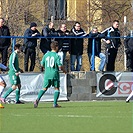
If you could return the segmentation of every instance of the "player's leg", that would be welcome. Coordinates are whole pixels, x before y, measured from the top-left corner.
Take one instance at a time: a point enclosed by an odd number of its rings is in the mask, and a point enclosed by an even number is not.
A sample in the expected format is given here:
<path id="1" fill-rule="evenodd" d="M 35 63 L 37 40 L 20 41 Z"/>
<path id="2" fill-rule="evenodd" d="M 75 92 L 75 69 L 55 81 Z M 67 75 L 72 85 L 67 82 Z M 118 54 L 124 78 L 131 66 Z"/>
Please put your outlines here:
<path id="1" fill-rule="evenodd" d="M 10 82 L 12 85 L 12 87 L 7 90 L 3 97 L 3 103 L 5 100 L 10 94 L 11 93 L 18 87 L 17 84 L 17 76 L 14 74 L 10 74 L 9 76 Z"/>
<path id="2" fill-rule="evenodd" d="M 127 104 L 133 95 L 133 91 L 132 91 L 126 100 Z"/>
<path id="3" fill-rule="evenodd" d="M 47 88 L 42 89 L 40 90 L 37 98 L 35 102 L 34 103 L 34 108 L 37 108 L 40 100 L 43 95 L 47 90 Z"/>
<path id="4" fill-rule="evenodd" d="M 34 108 L 37 108 L 40 100 L 41 98 L 47 90 L 51 85 L 51 81 L 49 80 L 44 79 L 44 85 L 43 89 L 40 90 L 38 94 L 38 96 L 35 102 L 34 103 Z"/>
<path id="5" fill-rule="evenodd" d="M 3 78 L 1 76 L 0 79 L 0 108 L 4 108 L 4 107 L 1 102 L 2 102 L 3 99 L 1 97 L 5 87 L 6 87 L 6 84 Z"/>
<path id="6" fill-rule="evenodd" d="M 61 107 L 61 106 L 57 104 L 57 103 L 60 93 L 59 86 L 60 88 L 60 81 L 58 80 L 53 80 L 53 86 L 55 87 L 54 96 L 54 102 L 53 107 Z"/>
<path id="7" fill-rule="evenodd" d="M 19 79 L 18 82 L 20 84 L 16 85 L 18 86 L 16 90 L 16 104 L 23 104 L 25 103 L 19 100 L 20 96 L 20 92 L 21 86 Z"/>
<path id="8" fill-rule="evenodd" d="M 5 87 L 6 87 L 6 84 L 3 78 L 0 76 L 0 97 L 1 97 Z"/>

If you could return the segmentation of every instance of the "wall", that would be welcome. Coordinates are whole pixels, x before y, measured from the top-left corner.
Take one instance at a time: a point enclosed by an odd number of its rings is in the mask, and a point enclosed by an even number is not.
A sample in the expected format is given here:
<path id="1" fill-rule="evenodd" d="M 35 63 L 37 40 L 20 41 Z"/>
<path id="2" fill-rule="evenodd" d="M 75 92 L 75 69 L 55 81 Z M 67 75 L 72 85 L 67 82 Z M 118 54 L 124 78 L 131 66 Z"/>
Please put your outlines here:
<path id="1" fill-rule="evenodd" d="M 96 97 L 96 88 L 97 84 L 96 77 L 96 72 L 70 72 L 72 73 L 68 74 L 67 79 L 67 94 L 68 100 L 73 101 L 85 101 L 102 100 L 124 100 L 127 98 L 123 97 L 106 97 L 102 98 L 100 97 Z"/>

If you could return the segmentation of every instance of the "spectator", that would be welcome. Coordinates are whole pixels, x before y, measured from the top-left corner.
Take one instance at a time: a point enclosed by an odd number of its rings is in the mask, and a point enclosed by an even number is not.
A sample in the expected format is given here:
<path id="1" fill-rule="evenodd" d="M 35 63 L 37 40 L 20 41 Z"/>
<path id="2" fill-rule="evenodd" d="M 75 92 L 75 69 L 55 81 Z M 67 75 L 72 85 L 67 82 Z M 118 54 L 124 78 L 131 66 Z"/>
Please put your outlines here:
<path id="1" fill-rule="evenodd" d="M 70 53 L 71 67 L 71 71 L 80 71 L 82 65 L 82 61 L 83 47 L 83 42 L 84 42 L 83 38 L 74 38 L 72 39 L 71 40 L 71 46 Z M 81 37 L 86 36 L 86 35 L 85 31 L 81 28 L 81 24 L 79 22 L 75 22 L 75 24 L 71 30 L 72 34 L 76 37 Z M 75 63 L 77 59 L 76 69 L 75 67 Z"/>
<path id="2" fill-rule="evenodd" d="M 0 50 L 2 57 L 2 64 L 6 66 L 7 64 L 8 53 L 8 49 L 11 43 L 11 39 L 9 38 L 0 38 Z M 8 27 L 5 25 L 4 24 L 5 20 L 2 18 L 0 18 L 0 36 L 10 36 L 10 32 Z M 3 68 L 2 71 L 4 71 Z"/>
<path id="3" fill-rule="evenodd" d="M 26 48 L 25 52 L 24 55 L 25 53 L 24 60 L 24 69 L 27 73 L 28 71 L 29 57 L 31 61 L 31 63 L 29 71 L 33 71 L 35 66 L 36 52 L 37 41 L 37 37 L 41 35 L 40 34 L 36 27 L 37 27 L 37 24 L 33 22 L 30 24 L 30 28 L 29 28 L 25 31 L 24 36 L 28 38 L 26 38 L 24 38 L 24 44 Z M 31 37 L 29 38 L 27 37 Z"/>
<path id="4" fill-rule="evenodd" d="M 70 36 L 70 31 L 68 30 L 67 29 L 66 23 L 65 25 L 64 23 L 60 25 L 60 29 L 58 30 L 57 31 L 58 36 L 61 37 L 65 37 L 63 38 L 56 39 L 58 42 L 59 46 L 59 50 L 58 55 L 60 55 L 62 64 L 64 64 L 64 63 L 66 56 L 67 52 L 70 51 L 70 45 L 71 39 L 69 38 L 65 38 L 66 36 Z"/>
<path id="5" fill-rule="evenodd" d="M 121 43 L 120 38 L 107 38 L 109 39 L 105 40 L 107 44 L 106 46 L 107 58 L 107 63 L 106 70 L 109 71 L 114 71 L 115 69 L 115 60 L 117 55 L 118 49 L 119 48 Z M 112 27 L 110 27 L 104 30 L 102 33 L 103 34 L 108 37 L 120 37 L 120 32 L 118 28 L 119 26 L 119 22 L 118 20 L 114 20 L 113 23 Z"/>
<path id="6" fill-rule="evenodd" d="M 45 26 L 42 31 L 42 34 L 41 35 L 45 37 L 52 37 L 54 34 L 55 33 L 54 24 L 53 22 L 50 22 L 49 25 Z M 51 51 L 51 50 L 50 46 L 52 38 L 41 38 L 40 47 L 40 48 L 44 55 L 47 51 Z"/>
<path id="7" fill-rule="evenodd" d="M 126 58 L 127 62 L 126 63 L 127 71 L 133 72 L 133 38 L 128 38 L 133 36 L 129 34 L 127 37 L 129 37 L 124 40 L 125 50 L 126 55 L 127 59 Z"/>
<path id="8" fill-rule="evenodd" d="M 88 39 L 88 55 L 91 66 L 90 68 L 91 72 L 93 70 L 92 65 L 92 60 L 93 62 L 92 57 L 92 47 L 93 43 L 92 45 L 93 39 L 94 38 L 95 38 L 94 51 L 95 56 L 99 57 L 101 59 L 99 67 L 99 71 L 103 71 L 104 69 L 105 64 L 106 62 L 106 58 L 105 54 L 101 53 L 101 38 L 102 38 L 105 36 L 99 32 L 98 31 L 98 30 L 95 26 L 90 33 L 89 36 L 90 37 L 92 37 Z"/>

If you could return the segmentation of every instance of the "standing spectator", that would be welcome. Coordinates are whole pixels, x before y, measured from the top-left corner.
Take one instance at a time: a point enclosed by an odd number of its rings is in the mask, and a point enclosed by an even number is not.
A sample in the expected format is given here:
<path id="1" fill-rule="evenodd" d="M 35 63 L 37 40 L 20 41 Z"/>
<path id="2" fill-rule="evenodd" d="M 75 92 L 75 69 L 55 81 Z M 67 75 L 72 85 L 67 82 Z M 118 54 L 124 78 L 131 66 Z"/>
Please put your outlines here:
<path id="1" fill-rule="evenodd" d="M 42 33 L 41 35 L 45 37 L 52 37 L 54 34 L 55 33 L 54 24 L 53 22 L 50 22 L 48 25 L 43 28 Z M 44 55 L 47 51 L 51 51 L 51 50 L 50 46 L 52 38 L 41 38 L 40 44 L 40 48 Z"/>
<path id="2" fill-rule="evenodd" d="M 70 53 L 71 67 L 71 71 L 80 71 L 82 65 L 82 61 L 83 47 L 83 42 L 84 42 L 83 38 L 73 38 L 75 39 L 71 39 L 71 46 Z M 86 36 L 86 35 L 85 31 L 81 28 L 81 24 L 79 22 L 75 22 L 75 24 L 71 30 L 71 31 L 75 37 L 81 37 Z M 75 63 L 77 59 L 76 69 L 75 67 Z"/>
<path id="3" fill-rule="evenodd" d="M 9 38 L 0 38 L 0 50 L 2 57 L 2 64 L 6 66 L 7 64 L 8 53 L 8 49 L 11 43 L 11 39 Z M 8 27 L 5 25 L 4 24 L 5 20 L 2 18 L 0 18 L 0 36 L 10 36 L 10 32 Z"/>
<path id="4" fill-rule="evenodd" d="M 27 73 L 28 69 L 29 59 L 30 57 L 31 63 L 29 71 L 33 71 L 35 66 L 36 54 L 37 39 L 39 39 L 36 37 L 40 36 L 40 34 L 36 27 L 37 27 L 37 24 L 34 22 L 33 22 L 30 24 L 30 28 L 27 29 L 24 34 L 24 37 L 27 37 L 25 38 L 24 39 L 24 44 L 26 48 L 24 55 L 25 53 L 24 60 L 24 69 Z M 31 38 L 28 38 L 29 37 Z"/>
<path id="5" fill-rule="evenodd" d="M 19 64 L 18 53 L 20 53 L 21 49 L 21 45 L 20 44 L 16 44 L 14 47 L 15 51 L 10 55 L 9 62 L 9 73 L 8 71 L 10 81 L 12 86 L 12 87 L 8 89 L 4 95 L 4 96 L 1 100 L 4 104 L 5 102 L 5 100 L 10 94 L 12 92 L 15 90 L 16 90 L 16 104 L 22 104 L 24 103 L 19 100 L 20 96 L 21 81 L 20 80 L 19 74 L 22 72 L 24 72 L 19 68 Z"/>
<path id="6" fill-rule="evenodd" d="M 94 27 L 91 32 L 90 31 L 89 37 L 92 37 L 88 39 L 88 55 L 91 66 L 90 69 L 92 72 L 92 60 L 93 62 L 92 57 L 92 47 L 93 43 L 92 45 L 93 41 L 93 38 L 95 38 L 94 51 L 95 54 L 93 55 L 99 57 L 101 59 L 99 67 L 99 71 L 103 71 L 106 61 L 106 57 L 105 54 L 101 53 L 101 39 L 104 38 L 104 34 L 102 34 L 99 32 L 98 31 L 97 27 Z"/>
<path id="7" fill-rule="evenodd" d="M 60 55 L 62 64 L 64 64 L 64 63 L 66 56 L 67 52 L 70 51 L 70 42 L 71 42 L 70 38 L 65 38 L 65 37 L 70 36 L 70 31 L 68 30 L 67 29 L 66 23 L 65 25 L 64 23 L 60 25 L 60 29 L 58 30 L 57 31 L 58 36 L 60 37 L 64 37 L 64 38 L 55 39 L 58 41 L 59 46 L 59 50 L 58 55 Z"/>
<path id="8" fill-rule="evenodd" d="M 105 40 L 107 44 L 106 47 L 107 45 L 106 49 L 108 58 L 107 60 L 107 64 L 106 69 L 108 71 L 114 71 L 115 69 L 115 60 L 117 55 L 118 49 L 119 48 L 121 43 L 120 38 L 107 38 L 109 39 Z M 112 27 L 110 27 L 104 30 L 102 33 L 103 34 L 108 37 L 120 37 L 120 32 L 118 28 L 119 26 L 119 22 L 118 20 L 114 20 L 113 23 Z"/>
<path id="9" fill-rule="evenodd" d="M 52 50 L 44 55 L 41 62 L 42 69 L 45 69 L 44 76 L 44 86 L 42 90 L 41 89 L 38 95 L 38 98 L 36 100 L 34 104 L 34 108 L 37 108 L 38 104 L 40 100 L 43 95 L 51 85 L 55 87 L 54 98 L 54 102 L 53 107 L 57 108 L 62 106 L 57 104 L 57 101 L 59 97 L 60 93 L 59 86 L 60 88 L 60 82 L 59 69 L 63 71 L 65 74 L 66 72 L 62 65 L 60 61 L 60 58 L 57 53 L 58 49 L 58 42 L 55 41 L 51 43 L 51 48 Z"/>
<path id="10" fill-rule="evenodd" d="M 127 59 L 126 57 L 126 63 L 127 71 L 133 72 L 133 38 L 128 38 L 133 36 L 129 34 L 125 40 L 124 39 L 125 51 Z"/>

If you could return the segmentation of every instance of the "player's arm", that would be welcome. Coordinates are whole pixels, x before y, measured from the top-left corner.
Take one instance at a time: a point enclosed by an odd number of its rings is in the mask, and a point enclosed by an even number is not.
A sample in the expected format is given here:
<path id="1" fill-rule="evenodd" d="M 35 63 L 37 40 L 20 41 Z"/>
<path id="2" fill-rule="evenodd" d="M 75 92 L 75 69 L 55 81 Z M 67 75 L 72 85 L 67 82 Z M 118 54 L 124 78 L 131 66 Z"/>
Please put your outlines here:
<path id="1" fill-rule="evenodd" d="M 44 67 L 45 65 L 45 57 L 43 56 L 41 63 L 41 71 L 42 73 L 45 69 Z"/>
<path id="2" fill-rule="evenodd" d="M 43 66 L 41 66 L 41 72 L 43 72 L 45 70 Z"/>
<path id="3" fill-rule="evenodd" d="M 1 63 L 0 64 L 0 68 L 5 70 L 8 71 L 9 69 L 9 68 Z"/>

